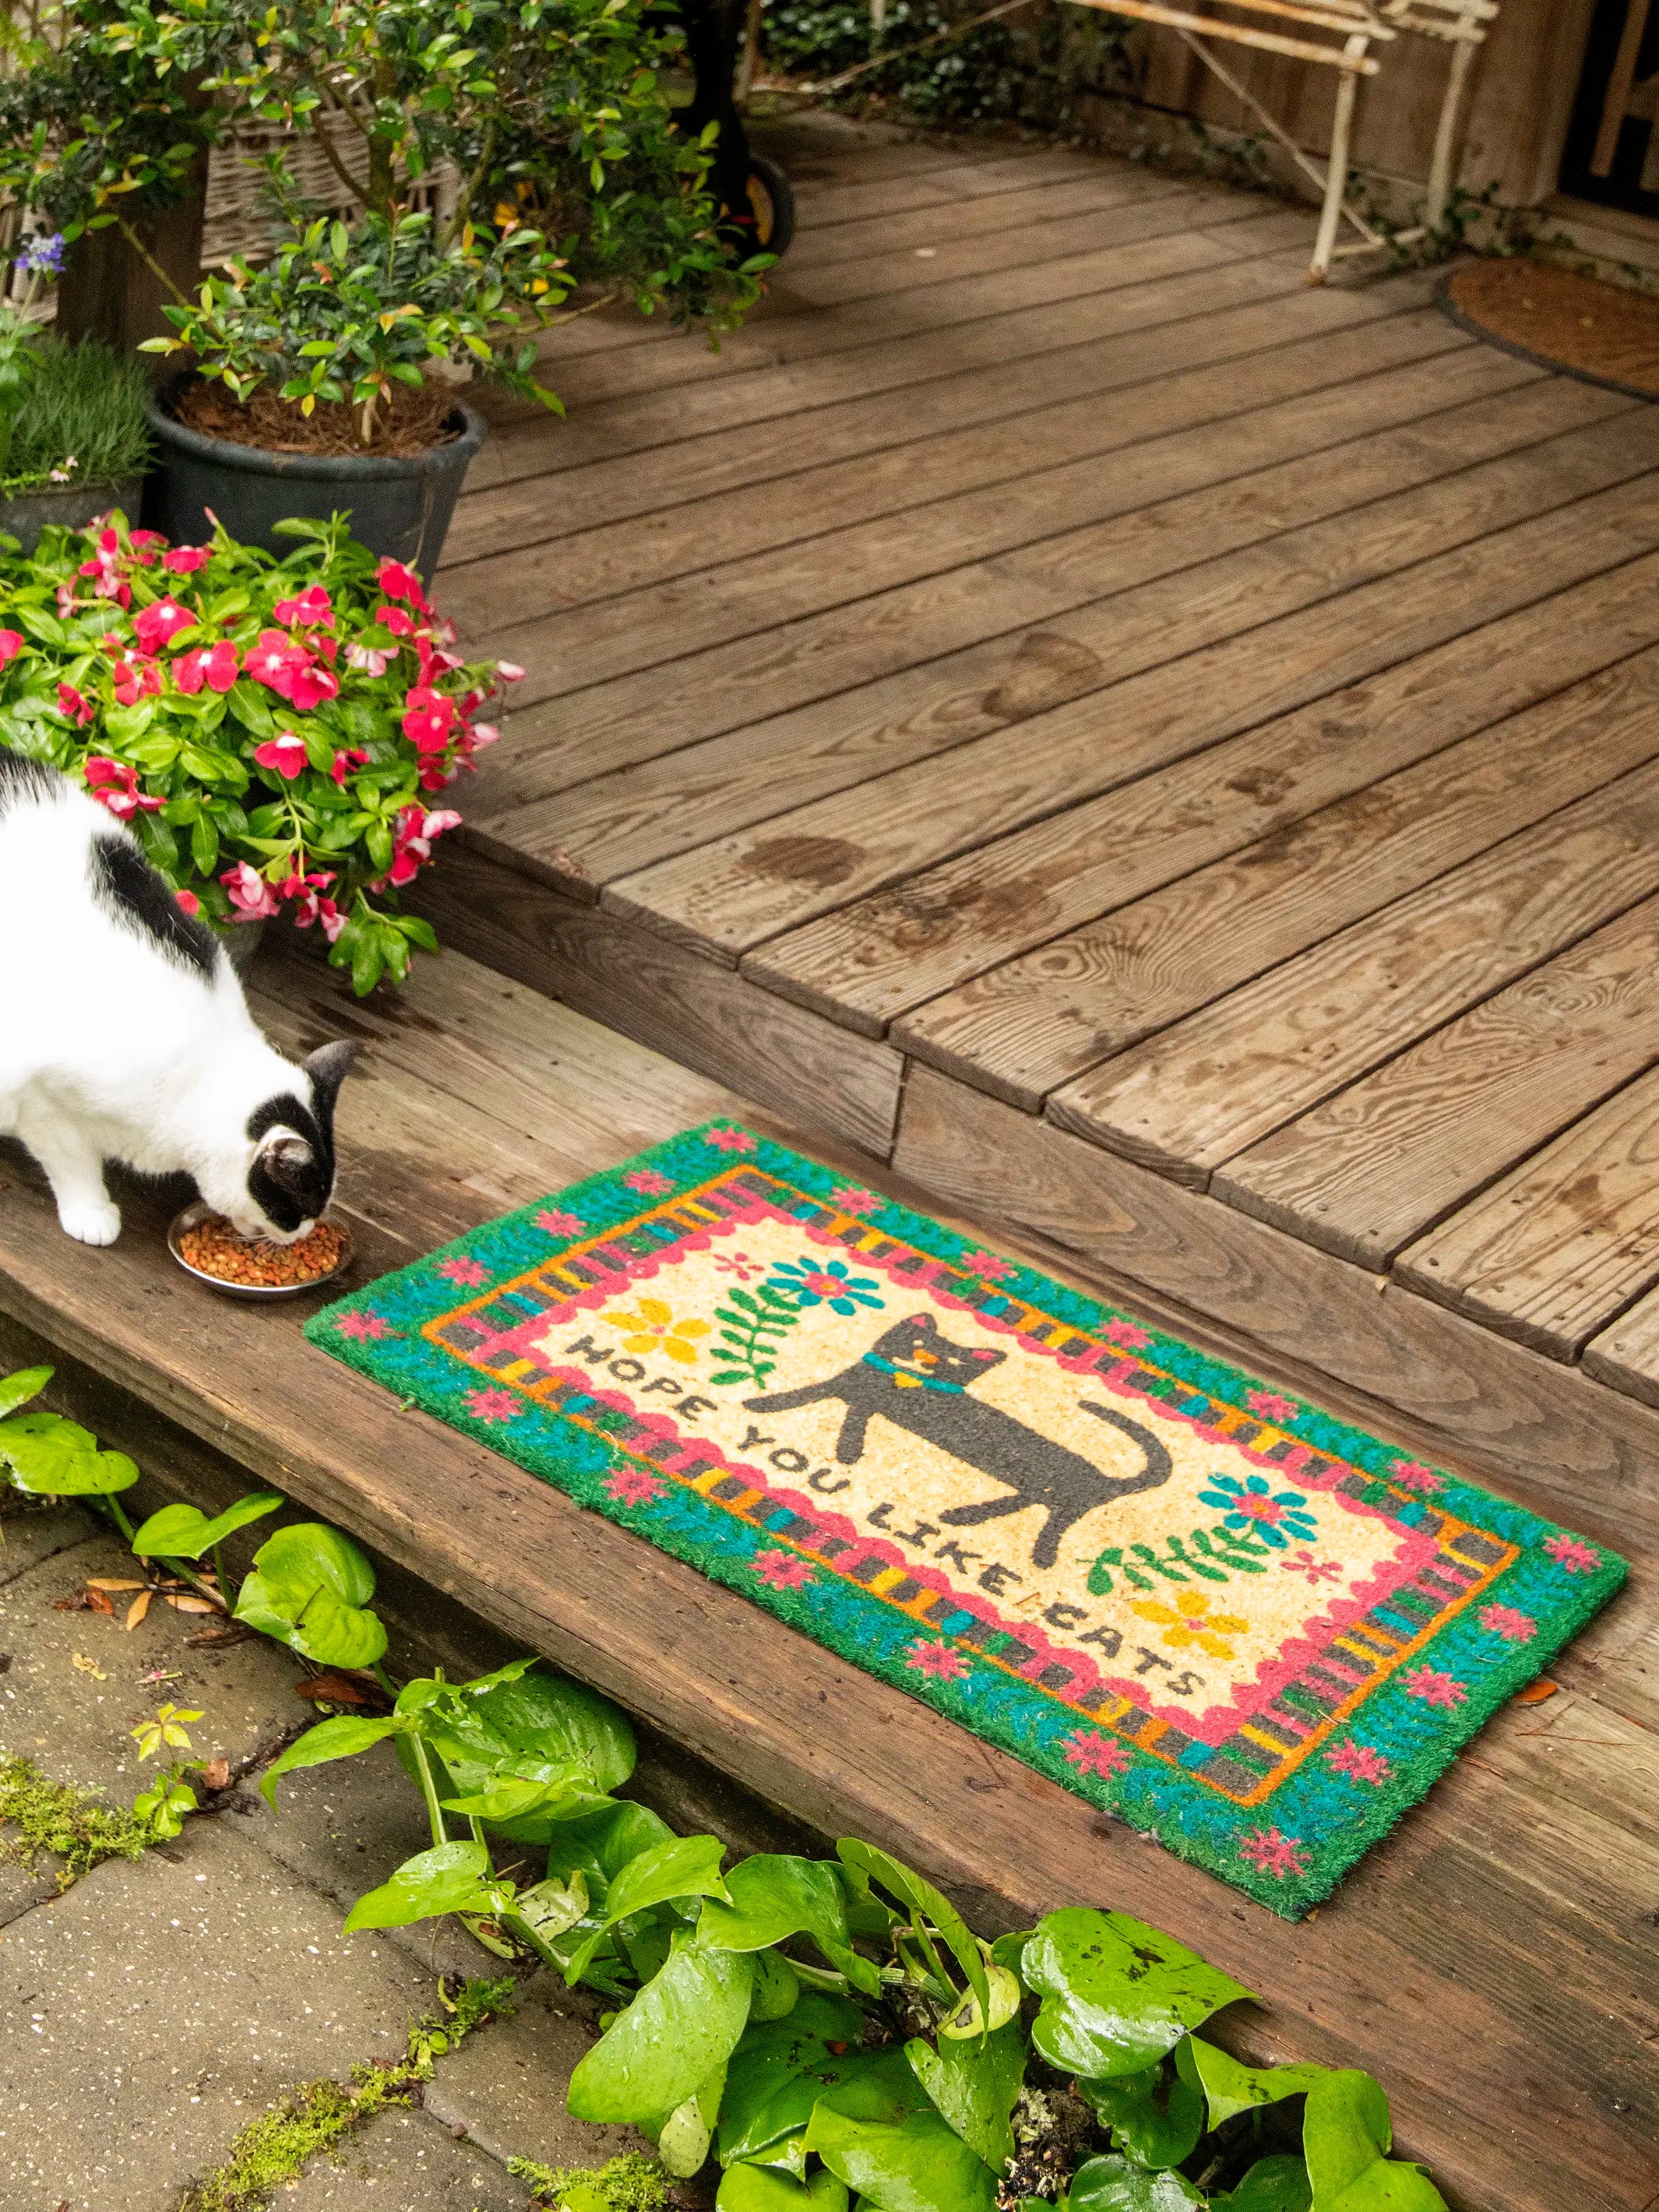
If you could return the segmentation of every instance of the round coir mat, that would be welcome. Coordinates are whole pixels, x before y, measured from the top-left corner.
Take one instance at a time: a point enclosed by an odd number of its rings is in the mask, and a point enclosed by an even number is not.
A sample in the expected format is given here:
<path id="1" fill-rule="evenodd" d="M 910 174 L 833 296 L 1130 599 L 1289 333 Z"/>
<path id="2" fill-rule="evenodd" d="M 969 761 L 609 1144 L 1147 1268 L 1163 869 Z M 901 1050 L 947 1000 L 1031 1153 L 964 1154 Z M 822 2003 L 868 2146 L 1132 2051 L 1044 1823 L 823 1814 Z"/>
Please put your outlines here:
<path id="1" fill-rule="evenodd" d="M 1452 271 L 1442 288 L 1442 301 L 1454 319 L 1474 334 L 1539 363 L 1639 397 L 1659 398 L 1659 299 L 1534 260 L 1516 258 L 1472 261 Z"/>

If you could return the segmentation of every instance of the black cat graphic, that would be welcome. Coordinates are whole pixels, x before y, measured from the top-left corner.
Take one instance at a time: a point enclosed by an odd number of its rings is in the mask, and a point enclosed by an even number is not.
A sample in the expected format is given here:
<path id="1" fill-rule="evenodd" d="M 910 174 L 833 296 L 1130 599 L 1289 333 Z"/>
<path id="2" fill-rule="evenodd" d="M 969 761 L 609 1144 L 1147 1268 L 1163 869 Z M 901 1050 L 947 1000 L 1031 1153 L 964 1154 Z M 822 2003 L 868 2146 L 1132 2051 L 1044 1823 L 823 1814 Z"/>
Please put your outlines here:
<path id="1" fill-rule="evenodd" d="M 1002 1410 L 968 1395 L 968 1388 L 1006 1357 L 994 1349 L 963 1347 L 942 1336 L 931 1316 L 908 1317 L 888 1329 L 863 1358 L 820 1383 L 744 1401 L 747 1411 L 779 1413 L 837 1399 L 848 1408 L 836 1449 L 841 1464 L 854 1464 L 863 1455 L 869 1422 L 876 1413 L 1007 1486 L 1011 1496 L 948 1510 L 938 1517 L 950 1527 L 975 1527 L 1039 1504 L 1048 1516 L 1031 1553 L 1036 1565 L 1054 1566 L 1060 1539 L 1092 1509 L 1164 1484 L 1172 1473 L 1169 1451 L 1147 1428 L 1111 1408 L 1083 1400 L 1082 1408 L 1120 1431 L 1140 1449 L 1145 1464 L 1133 1478 L 1115 1477 Z"/>

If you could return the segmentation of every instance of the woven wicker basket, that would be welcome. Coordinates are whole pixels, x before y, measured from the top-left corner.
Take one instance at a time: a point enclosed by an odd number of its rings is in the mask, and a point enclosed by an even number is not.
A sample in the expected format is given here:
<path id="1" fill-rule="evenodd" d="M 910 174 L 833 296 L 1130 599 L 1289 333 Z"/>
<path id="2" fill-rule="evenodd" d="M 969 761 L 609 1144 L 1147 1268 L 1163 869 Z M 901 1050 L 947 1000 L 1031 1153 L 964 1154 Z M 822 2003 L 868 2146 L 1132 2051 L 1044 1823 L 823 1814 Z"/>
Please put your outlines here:
<path id="1" fill-rule="evenodd" d="M 288 149 L 289 171 L 301 196 L 347 222 L 362 213 L 362 199 L 351 196 L 313 134 L 273 129 L 240 132 L 213 151 L 209 165 L 202 258 L 204 268 L 220 268 L 233 258 L 262 259 L 274 253 L 285 234 L 285 226 L 264 204 L 263 157 L 280 146 Z M 407 195 L 416 210 L 430 210 L 441 221 L 453 212 L 459 179 L 452 164 L 440 164 Z M 361 178 L 364 164 L 361 142 L 349 124 L 337 121 L 320 123 L 348 173 Z"/>

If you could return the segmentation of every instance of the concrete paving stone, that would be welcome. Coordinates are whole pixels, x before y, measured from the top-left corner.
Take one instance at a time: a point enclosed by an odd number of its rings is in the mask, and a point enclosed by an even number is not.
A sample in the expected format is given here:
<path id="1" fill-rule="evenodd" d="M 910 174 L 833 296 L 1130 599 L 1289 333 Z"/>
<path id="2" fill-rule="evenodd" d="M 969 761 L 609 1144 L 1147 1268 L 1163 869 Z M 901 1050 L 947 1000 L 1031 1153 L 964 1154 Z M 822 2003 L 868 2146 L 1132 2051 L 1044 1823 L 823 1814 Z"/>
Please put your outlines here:
<path id="1" fill-rule="evenodd" d="M 336 2159 L 314 2160 L 295 2189 L 284 2191 L 279 2201 L 283 2212 L 527 2212 L 531 2200 L 524 2186 L 474 2144 L 456 2141 L 448 2130 L 420 2112 L 387 2112 L 352 2137 Z"/>
<path id="2" fill-rule="evenodd" d="M 101 1533 L 98 1523 L 82 1509 L 57 1504 L 28 1505 L 14 1498 L 6 1500 L 6 1510 L 0 1513 L 0 1585 L 12 1582 L 46 1559 Z"/>
<path id="3" fill-rule="evenodd" d="M 434 1984 L 404 1952 L 375 1932 L 343 1937 L 336 1908 L 221 1820 L 189 1826 L 171 1856 L 105 1863 L 53 1904 L 35 1908 L 0 1933 L 0 2203 L 21 2212 L 173 2212 L 186 2183 L 220 2161 L 239 2129 L 283 2092 L 320 2075 L 343 2080 L 357 2059 L 401 2057 L 411 2019 L 436 2009 Z"/>
<path id="4" fill-rule="evenodd" d="M 469 2137 L 501 2160 L 525 2155 L 548 2165 L 600 2165 L 627 2150 L 649 2151 L 649 2146 L 632 2128 L 597 2125 L 575 2119 L 564 2109 L 569 2075 L 598 2034 L 597 2006 L 566 1987 L 557 1974 L 542 1972 L 520 1987 L 515 2013 L 465 2043 L 441 2065 L 426 2091 L 427 2110 L 446 2125 L 464 2127 Z"/>
<path id="5" fill-rule="evenodd" d="M 298 1666 L 281 1647 L 258 1637 L 218 1650 L 191 1648 L 185 1638 L 214 1624 L 206 1616 L 181 1613 L 157 1601 L 130 1635 L 120 1615 L 54 1609 L 54 1601 L 76 1592 L 89 1577 L 133 1577 L 133 1557 L 113 1535 L 96 1534 L 37 1563 L 0 1589 L 0 1650 L 10 1654 L 10 1666 L 0 1678 L 0 1752 L 25 1754 L 54 1779 L 102 1787 L 115 1802 L 125 1803 L 151 1779 L 152 1766 L 139 1761 L 129 1730 L 163 1703 L 201 1709 L 204 1718 L 191 1726 L 191 1757 L 241 1759 L 308 1717 L 295 1691 Z M 116 1592 L 113 1601 L 124 1607 L 129 1594 Z"/>

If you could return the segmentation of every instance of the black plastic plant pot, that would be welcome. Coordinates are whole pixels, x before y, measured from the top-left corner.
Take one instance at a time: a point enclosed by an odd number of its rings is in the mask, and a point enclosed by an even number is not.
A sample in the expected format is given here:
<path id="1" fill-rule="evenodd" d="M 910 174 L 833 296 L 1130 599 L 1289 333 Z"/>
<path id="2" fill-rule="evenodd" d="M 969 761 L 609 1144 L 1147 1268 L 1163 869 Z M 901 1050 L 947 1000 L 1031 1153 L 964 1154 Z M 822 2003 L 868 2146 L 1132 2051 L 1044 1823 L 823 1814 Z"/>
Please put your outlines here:
<path id="1" fill-rule="evenodd" d="M 80 531 L 110 509 L 118 507 L 131 522 L 137 520 L 143 481 L 137 476 L 99 484 L 48 486 L 0 501 L 0 531 L 17 538 L 25 556 L 36 552 L 43 530 L 52 525 Z"/>
<path id="2" fill-rule="evenodd" d="M 294 550 L 294 539 L 274 534 L 273 525 L 289 518 L 324 520 L 349 510 L 354 535 L 373 551 L 410 565 L 428 583 L 436 567 L 467 466 L 486 435 L 483 419 L 458 398 L 449 422 L 459 434 L 409 459 L 278 453 L 202 434 L 176 420 L 171 404 L 185 380 L 174 380 L 152 399 L 146 412 L 157 453 L 145 490 L 144 522 L 175 544 L 198 544 L 210 537 L 215 516 L 234 538 L 282 555 Z"/>

